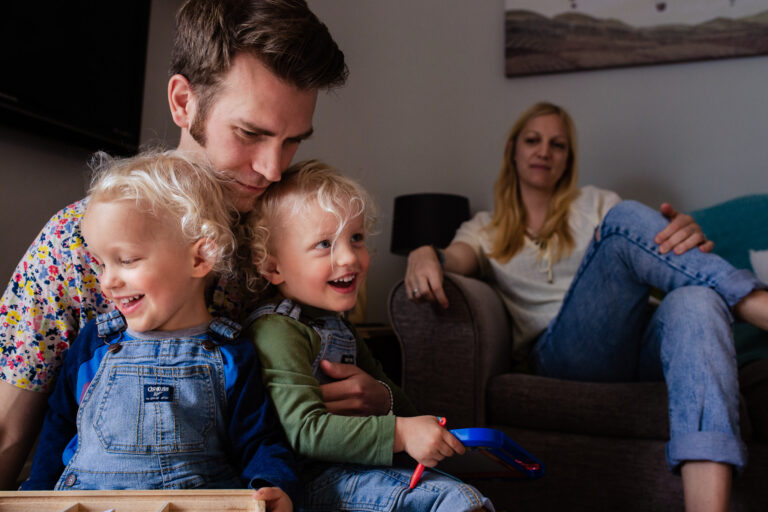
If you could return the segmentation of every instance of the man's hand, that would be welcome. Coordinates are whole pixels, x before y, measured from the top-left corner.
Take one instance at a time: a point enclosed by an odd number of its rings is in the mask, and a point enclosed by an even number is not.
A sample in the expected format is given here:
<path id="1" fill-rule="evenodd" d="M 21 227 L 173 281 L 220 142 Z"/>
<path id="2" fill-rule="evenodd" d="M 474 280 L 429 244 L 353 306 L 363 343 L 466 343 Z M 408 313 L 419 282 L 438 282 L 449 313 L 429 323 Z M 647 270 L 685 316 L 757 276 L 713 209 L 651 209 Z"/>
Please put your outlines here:
<path id="1" fill-rule="evenodd" d="M 266 502 L 266 510 L 272 512 L 292 512 L 293 508 L 292 501 L 284 491 L 277 487 L 264 487 L 254 491 L 253 498 L 257 500 L 261 500 Z"/>
<path id="2" fill-rule="evenodd" d="M 389 412 L 390 402 L 389 391 L 375 379 L 355 365 L 331 362 L 326 360 L 322 360 L 320 366 L 323 372 L 330 377 L 341 380 L 320 386 L 327 410 L 332 413 L 349 416 L 370 416 L 385 415 Z"/>
<path id="3" fill-rule="evenodd" d="M 661 213 L 670 220 L 669 224 L 660 232 L 655 236 L 654 240 L 659 246 L 660 253 L 665 254 L 671 250 L 676 254 L 681 254 L 697 246 L 701 252 L 709 252 L 713 250 L 714 246 L 714 242 L 707 240 L 701 228 L 694 220 L 691 216 L 677 211 L 669 203 L 663 203 L 660 208 Z"/>

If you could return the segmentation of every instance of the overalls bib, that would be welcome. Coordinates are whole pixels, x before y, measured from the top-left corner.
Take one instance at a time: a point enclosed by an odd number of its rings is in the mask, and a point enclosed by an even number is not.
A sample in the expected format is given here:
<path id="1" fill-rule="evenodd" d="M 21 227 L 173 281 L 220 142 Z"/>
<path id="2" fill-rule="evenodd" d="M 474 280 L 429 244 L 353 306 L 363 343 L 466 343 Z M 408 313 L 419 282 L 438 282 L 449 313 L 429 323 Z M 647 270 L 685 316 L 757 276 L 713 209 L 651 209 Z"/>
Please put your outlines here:
<path id="1" fill-rule="evenodd" d="M 287 316 L 313 328 L 321 338 L 321 348 L 312 365 L 313 374 L 320 384 L 324 384 L 334 381 L 320 369 L 320 361 L 324 359 L 329 361 L 357 365 L 357 347 L 355 337 L 340 315 L 329 312 L 321 316 L 315 317 L 309 317 L 301 314 L 301 306 L 289 299 L 284 299 L 280 302 L 267 304 L 256 309 L 246 320 L 245 325 L 248 326 L 264 315 L 275 314 Z"/>
<path id="2" fill-rule="evenodd" d="M 76 448 L 56 486 L 56 490 L 95 489 L 178 489 L 201 487 L 240 488 L 242 484 L 227 455 L 226 396 L 222 357 L 217 345 L 235 340 L 240 327 L 226 319 L 213 320 L 206 333 L 187 335 L 183 333 L 133 333 L 126 330 L 125 319 L 116 311 L 98 317 L 98 333 L 109 346 L 92 381 L 84 389 L 77 416 Z"/>

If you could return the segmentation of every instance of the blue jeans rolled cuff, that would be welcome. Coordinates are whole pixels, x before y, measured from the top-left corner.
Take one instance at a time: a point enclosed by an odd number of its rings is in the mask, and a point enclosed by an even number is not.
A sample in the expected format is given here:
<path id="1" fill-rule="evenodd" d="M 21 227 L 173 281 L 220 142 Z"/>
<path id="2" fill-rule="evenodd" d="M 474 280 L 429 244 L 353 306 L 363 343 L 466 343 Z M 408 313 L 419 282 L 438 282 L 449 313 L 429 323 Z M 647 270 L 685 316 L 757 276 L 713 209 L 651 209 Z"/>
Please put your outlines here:
<path id="1" fill-rule="evenodd" d="M 739 475 L 747 464 L 747 449 L 742 440 L 730 434 L 718 432 L 693 432 L 678 435 L 667 444 L 666 452 L 669 469 L 675 472 L 679 472 L 681 464 L 687 461 L 707 461 L 731 464 Z"/>

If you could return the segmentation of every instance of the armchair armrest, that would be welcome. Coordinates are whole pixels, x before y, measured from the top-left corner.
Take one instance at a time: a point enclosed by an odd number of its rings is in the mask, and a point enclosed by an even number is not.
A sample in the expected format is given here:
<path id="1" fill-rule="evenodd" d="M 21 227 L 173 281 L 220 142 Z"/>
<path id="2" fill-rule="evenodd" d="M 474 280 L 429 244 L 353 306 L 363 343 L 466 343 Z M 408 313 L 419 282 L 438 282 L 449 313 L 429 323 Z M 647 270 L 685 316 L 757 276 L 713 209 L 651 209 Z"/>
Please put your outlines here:
<path id="1" fill-rule="evenodd" d="M 511 370 L 511 332 L 508 316 L 499 296 L 488 284 L 477 279 L 446 273 L 443 287 L 451 306 L 446 310 L 434 303 L 413 303 L 408 299 L 403 280 L 396 284 L 390 292 L 388 307 L 390 322 L 400 342 L 402 351 L 402 382 L 404 390 L 421 413 L 447 417 L 452 428 L 482 426 L 486 423 L 485 404 L 486 387 L 490 378 Z"/>

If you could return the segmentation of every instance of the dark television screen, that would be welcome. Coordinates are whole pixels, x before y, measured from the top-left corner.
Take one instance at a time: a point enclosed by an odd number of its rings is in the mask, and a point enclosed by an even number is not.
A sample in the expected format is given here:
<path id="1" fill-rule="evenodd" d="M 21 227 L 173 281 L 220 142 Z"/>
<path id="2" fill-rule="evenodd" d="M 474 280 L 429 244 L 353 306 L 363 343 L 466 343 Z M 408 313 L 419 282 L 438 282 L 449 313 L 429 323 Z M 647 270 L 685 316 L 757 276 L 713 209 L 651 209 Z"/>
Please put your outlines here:
<path id="1" fill-rule="evenodd" d="M 92 150 L 103 150 L 120 154 L 134 153 L 138 148 L 143 94 L 150 0 L 105 0 L 47 1 L 15 0 L 0 6 L 0 122 L 11 126 L 64 140 Z"/>

